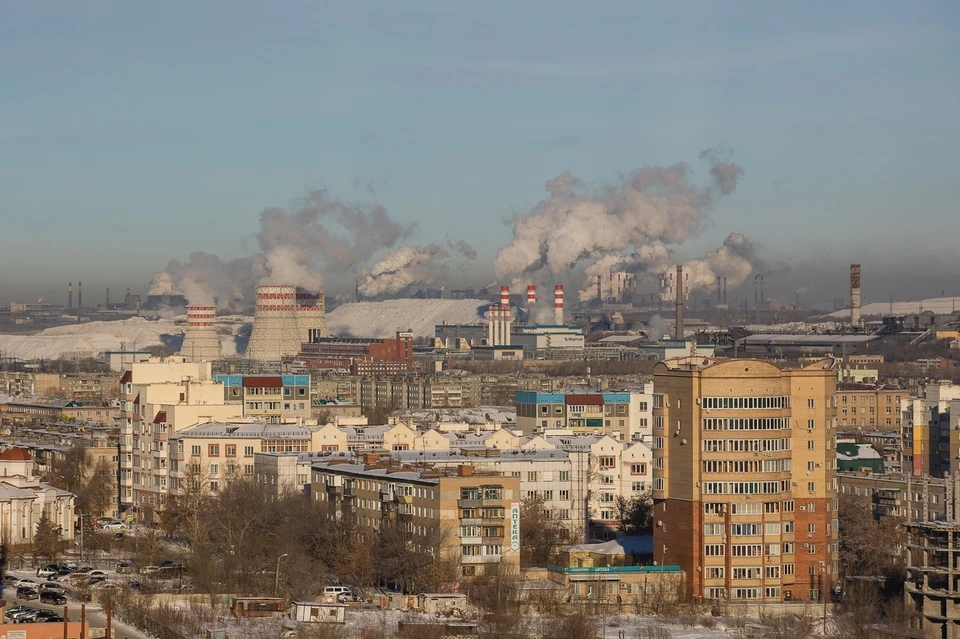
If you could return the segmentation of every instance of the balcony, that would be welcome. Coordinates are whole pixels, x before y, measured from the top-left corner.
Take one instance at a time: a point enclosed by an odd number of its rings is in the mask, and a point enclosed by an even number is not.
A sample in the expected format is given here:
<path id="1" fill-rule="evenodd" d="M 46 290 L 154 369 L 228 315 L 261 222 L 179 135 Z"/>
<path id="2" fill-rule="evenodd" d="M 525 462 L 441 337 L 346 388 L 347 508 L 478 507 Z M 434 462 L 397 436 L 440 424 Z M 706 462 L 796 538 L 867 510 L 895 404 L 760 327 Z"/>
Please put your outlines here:
<path id="1" fill-rule="evenodd" d="M 341 495 L 344 493 L 344 489 L 342 485 L 335 485 L 327 484 L 326 488 L 328 493 L 335 495 Z"/>
<path id="2" fill-rule="evenodd" d="M 404 504 L 408 504 L 408 505 L 413 503 L 413 495 L 397 495 L 396 499 L 399 503 Z"/>
<path id="3" fill-rule="evenodd" d="M 463 564 L 475 564 L 496 563 L 500 563 L 502 556 L 500 555 L 480 555 L 478 556 L 461 556 L 460 563 Z"/>
<path id="4" fill-rule="evenodd" d="M 481 545 L 482 541 L 482 537 L 460 537 L 460 545 Z"/>
<path id="5" fill-rule="evenodd" d="M 485 520 L 478 518 L 461 518 L 460 522 L 462 526 L 481 526 Z"/>
<path id="6" fill-rule="evenodd" d="M 477 508 L 481 507 L 484 503 L 482 499 L 478 498 L 472 498 L 470 499 L 459 499 L 457 503 L 459 508 Z"/>

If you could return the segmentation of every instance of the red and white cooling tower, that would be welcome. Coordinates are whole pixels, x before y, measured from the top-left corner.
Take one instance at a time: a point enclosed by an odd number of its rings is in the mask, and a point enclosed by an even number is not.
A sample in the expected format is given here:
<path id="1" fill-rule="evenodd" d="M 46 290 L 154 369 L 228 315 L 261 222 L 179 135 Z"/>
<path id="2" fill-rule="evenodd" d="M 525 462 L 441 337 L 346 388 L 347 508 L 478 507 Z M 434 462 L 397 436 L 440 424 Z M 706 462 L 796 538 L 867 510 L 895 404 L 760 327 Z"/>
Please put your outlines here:
<path id="1" fill-rule="evenodd" d="M 187 306 L 187 326 L 179 353 L 189 361 L 194 362 L 219 360 L 221 356 L 220 342 L 215 327 L 216 306 Z"/>
<path id="2" fill-rule="evenodd" d="M 253 327 L 246 352 L 246 358 L 261 361 L 279 362 L 284 357 L 297 355 L 301 349 L 300 331 L 297 313 L 297 293 L 295 287 L 286 285 L 261 285 L 256 287 L 256 307 Z"/>
<path id="3" fill-rule="evenodd" d="M 317 338 L 329 336 L 325 316 L 324 294 L 322 289 L 319 293 L 314 293 L 298 288 L 296 292 L 296 314 L 300 343 L 312 342 Z"/>

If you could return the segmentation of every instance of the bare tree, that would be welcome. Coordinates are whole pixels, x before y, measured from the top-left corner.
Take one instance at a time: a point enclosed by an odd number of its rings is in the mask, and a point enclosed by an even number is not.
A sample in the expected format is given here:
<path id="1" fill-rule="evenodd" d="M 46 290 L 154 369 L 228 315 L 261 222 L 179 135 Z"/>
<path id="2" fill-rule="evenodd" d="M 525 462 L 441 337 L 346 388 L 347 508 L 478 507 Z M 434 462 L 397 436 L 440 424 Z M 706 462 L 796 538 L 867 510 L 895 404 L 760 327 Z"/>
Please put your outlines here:
<path id="1" fill-rule="evenodd" d="M 562 546 L 571 543 L 573 537 L 570 530 L 558 520 L 549 517 L 543 497 L 538 496 L 524 499 L 521 503 L 520 514 L 520 528 L 524 533 L 521 538 L 521 565 L 525 567 L 536 566 L 545 567 L 556 554 Z"/>
<path id="2" fill-rule="evenodd" d="M 95 462 L 93 456 L 89 454 L 83 442 L 78 440 L 61 455 L 54 457 L 47 481 L 56 487 L 70 492 L 75 495 L 74 507 L 76 512 L 97 516 L 112 509 L 116 478 L 115 470 L 105 459 Z"/>

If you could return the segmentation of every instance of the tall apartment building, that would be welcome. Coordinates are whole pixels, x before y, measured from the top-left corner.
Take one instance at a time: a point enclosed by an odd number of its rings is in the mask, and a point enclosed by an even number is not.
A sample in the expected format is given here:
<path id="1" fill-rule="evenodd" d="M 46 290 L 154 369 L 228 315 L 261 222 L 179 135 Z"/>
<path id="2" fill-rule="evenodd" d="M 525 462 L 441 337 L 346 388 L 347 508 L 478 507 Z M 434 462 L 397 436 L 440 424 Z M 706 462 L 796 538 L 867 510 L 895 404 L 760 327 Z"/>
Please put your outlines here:
<path id="1" fill-rule="evenodd" d="M 311 493 L 314 499 L 329 504 L 339 517 L 354 518 L 359 525 L 376 530 L 388 522 L 394 522 L 411 536 L 410 550 L 452 560 L 457 564 L 460 577 L 480 576 L 489 565 L 519 566 L 520 516 L 521 497 L 518 478 L 489 473 L 477 472 L 473 466 L 460 466 L 455 474 L 406 468 L 390 468 L 338 462 L 318 462 L 313 465 Z"/>
<path id="2" fill-rule="evenodd" d="M 791 370 L 758 360 L 715 360 L 693 356 L 657 363 L 654 374 L 653 490 L 654 506 L 654 558 L 660 565 L 680 564 L 687 575 L 687 595 L 697 598 L 727 600 L 819 600 L 827 596 L 838 574 L 837 493 L 835 470 L 835 373 L 823 365 Z"/>
<path id="3" fill-rule="evenodd" d="M 622 441 L 649 441 L 651 434 L 653 388 L 649 384 L 634 390 L 595 392 L 558 392 L 516 391 L 517 426 L 527 436 L 550 429 L 564 429 L 580 434 L 608 434 Z"/>
<path id="4" fill-rule="evenodd" d="M 165 500 L 168 487 L 168 437 L 186 427 L 205 422 L 234 420 L 242 417 L 242 405 L 225 403 L 223 385 L 212 381 L 210 362 L 187 362 L 181 357 L 132 363 L 121 378 L 121 440 L 120 483 L 122 506 L 124 510 L 135 506 L 139 517 L 151 521 L 154 512 Z"/>
<path id="5" fill-rule="evenodd" d="M 225 402 L 229 404 L 238 404 L 242 406 L 244 417 L 271 423 L 278 423 L 311 417 L 311 384 L 310 375 L 283 374 L 279 375 L 216 375 L 213 380 L 223 385 Z"/>
<path id="6" fill-rule="evenodd" d="M 837 423 L 840 428 L 858 428 L 863 430 L 900 431 L 901 425 L 901 401 L 907 397 L 907 392 L 900 388 L 879 384 L 849 383 L 842 382 L 837 384 Z"/>
<path id="7" fill-rule="evenodd" d="M 928 384 L 923 390 L 922 396 L 906 398 L 902 404 L 902 470 L 917 476 L 931 476 L 940 477 L 947 472 L 957 472 L 960 468 L 960 456 L 951 453 L 960 449 L 960 386 L 944 382 Z M 956 426 L 951 428 L 951 420 Z"/>

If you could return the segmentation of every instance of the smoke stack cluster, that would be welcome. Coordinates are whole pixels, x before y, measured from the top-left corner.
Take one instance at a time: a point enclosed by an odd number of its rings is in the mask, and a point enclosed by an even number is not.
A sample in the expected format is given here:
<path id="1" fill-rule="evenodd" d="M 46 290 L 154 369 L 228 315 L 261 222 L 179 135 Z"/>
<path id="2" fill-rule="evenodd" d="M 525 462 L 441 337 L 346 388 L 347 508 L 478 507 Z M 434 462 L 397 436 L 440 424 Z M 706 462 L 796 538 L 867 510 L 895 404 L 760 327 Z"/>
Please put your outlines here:
<path id="1" fill-rule="evenodd" d="M 300 333 L 297 316 L 296 287 L 287 285 L 258 285 L 256 289 L 256 305 L 253 326 L 245 356 L 251 360 L 279 362 L 284 357 L 297 355 L 301 349 Z"/>
<path id="2" fill-rule="evenodd" d="M 488 345 L 497 346 L 511 345 L 511 316 L 510 293 L 509 286 L 501 286 L 500 293 L 500 305 L 491 305 L 488 312 Z"/>
<path id="3" fill-rule="evenodd" d="M 557 325 L 564 325 L 564 291 L 562 283 L 555 285 L 555 300 L 554 298 L 555 314 L 554 323 Z"/>
<path id="4" fill-rule="evenodd" d="M 73 290 L 72 283 L 71 281 L 68 285 L 68 309 L 72 309 L 73 307 Z"/>
<path id="5" fill-rule="evenodd" d="M 179 353 L 189 361 L 194 362 L 219 360 L 221 356 L 220 342 L 215 327 L 215 318 L 216 306 L 187 306 L 187 327 Z"/>
<path id="6" fill-rule="evenodd" d="M 684 304 L 683 267 L 677 264 L 676 269 L 676 281 L 677 279 L 676 291 L 675 312 L 676 314 L 675 339 L 683 339 L 684 335 L 684 325 L 683 312 Z"/>
<path id="7" fill-rule="evenodd" d="M 861 264 L 851 264 L 850 269 L 850 286 L 851 308 L 851 323 L 854 328 L 861 327 Z"/>

